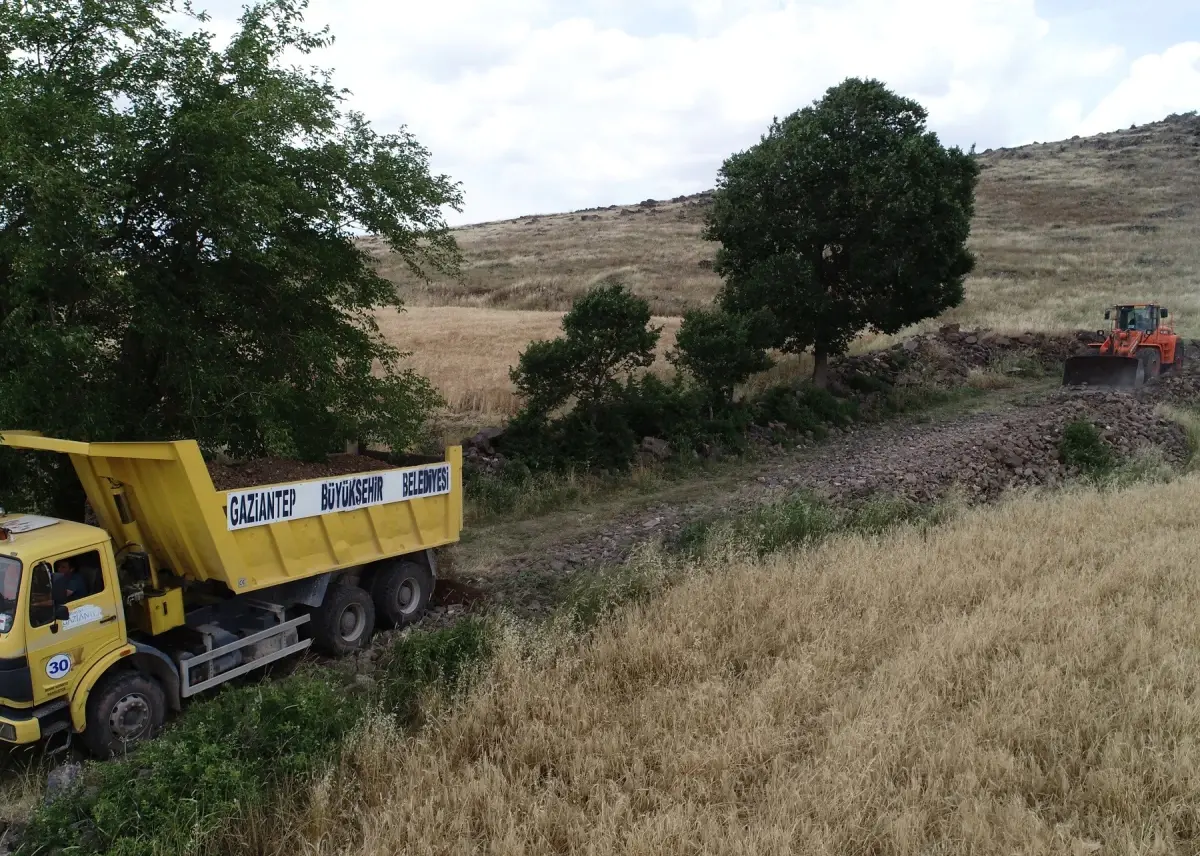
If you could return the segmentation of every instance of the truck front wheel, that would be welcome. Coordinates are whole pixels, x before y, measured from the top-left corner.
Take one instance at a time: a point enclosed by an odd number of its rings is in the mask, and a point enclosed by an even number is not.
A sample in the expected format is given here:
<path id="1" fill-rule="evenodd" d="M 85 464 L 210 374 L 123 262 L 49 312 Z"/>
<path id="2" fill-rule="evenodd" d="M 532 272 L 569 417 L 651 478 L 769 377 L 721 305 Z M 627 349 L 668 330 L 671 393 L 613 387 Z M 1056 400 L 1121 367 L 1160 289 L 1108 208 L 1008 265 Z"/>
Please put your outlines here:
<path id="1" fill-rule="evenodd" d="M 166 697 L 162 686 L 153 678 L 136 672 L 122 671 L 108 674 L 90 692 L 86 708 L 87 721 L 83 737 L 86 746 L 91 753 L 100 759 L 109 759 L 156 735 L 164 722 L 166 710 Z"/>
<path id="2" fill-rule="evenodd" d="M 379 617 L 391 627 L 403 627 L 417 620 L 426 609 L 433 589 L 433 575 L 425 565 L 410 561 L 401 561 L 383 569 L 376 575 L 372 589 L 373 597 Z"/>
<path id="3" fill-rule="evenodd" d="M 321 651 L 334 656 L 345 656 L 366 646 L 373 632 L 375 623 L 375 607 L 370 595 L 358 586 L 350 584 L 337 584 L 330 587 L 323 602 L 312 617 L 314 642 Z"/>

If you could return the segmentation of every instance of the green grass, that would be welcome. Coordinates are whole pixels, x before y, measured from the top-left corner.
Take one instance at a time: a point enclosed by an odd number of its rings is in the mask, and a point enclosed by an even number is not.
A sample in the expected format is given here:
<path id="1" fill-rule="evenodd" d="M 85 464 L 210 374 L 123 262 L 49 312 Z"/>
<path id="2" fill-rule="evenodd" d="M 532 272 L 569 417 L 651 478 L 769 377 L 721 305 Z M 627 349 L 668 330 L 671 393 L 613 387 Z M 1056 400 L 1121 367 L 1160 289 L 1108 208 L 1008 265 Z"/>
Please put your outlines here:
<path id="1" fill-rule="evenodd" d="M 107 854 L 111 856 L 159 856 L 221 852 L 224 844 L 237 839 L 247 818 L 271 814 L 269 808 L 296 791 L 296 786 L 323 768 L 367 713 L 381 711 L 405 725 L 414 725 L 421 693 L 460 689 L 472 666 L 490 654 L 492 626 L 478 619 L 466 619 L 444 630 L 411 633 L 380 655 L 373 681 L 363 685 L 332 669 L 307 668 L 285 678 L 225 690 L 191 706 L 173 727 L 123 760 L 89 764 L 74 790 L 37 809 L 23 837 L 19 853 Z"/>
<path id="2" fill-rule="evenodd" d="M 1059 445 L 1059 459 L 1065 466 L 1078 468 L 1083 474 L 1096 478 L 1109 474 L 1116 468 L 1118 462 L 1112 447 L 1106 442 L 1097 426 L 1085 419 L 1069 423 L 1064 429 Z"/>
<path id="3" fill-rule="evenodd" d="M 799 493 L 778 502 L 764 505 L 730 517 L 695 522 L 684 528 L 670 547 L 674 551 L 693 558 L 720 545 L 748 548 L 759 556 L 791 547 L 809 545 L 832 535 L 842 533 L 878 534 L 901 525 L 933 525 L 941 522 L 953 512 L 953 503 L 920 504 L 900 497 L 875 498 L 853 506 L 839 506 L 807 494 Z"/>

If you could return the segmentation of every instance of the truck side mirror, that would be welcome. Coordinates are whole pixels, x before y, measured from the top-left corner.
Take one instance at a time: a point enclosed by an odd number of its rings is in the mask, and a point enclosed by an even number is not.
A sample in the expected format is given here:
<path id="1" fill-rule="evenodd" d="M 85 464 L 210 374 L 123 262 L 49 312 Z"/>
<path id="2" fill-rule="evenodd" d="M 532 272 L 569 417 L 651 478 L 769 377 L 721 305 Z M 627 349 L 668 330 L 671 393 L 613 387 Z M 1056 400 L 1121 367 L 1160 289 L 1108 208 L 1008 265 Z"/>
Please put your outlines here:
<path id="1" fill-rule="evenodd" d="M 1107 320 L 1111 320 L 1111 312 L 1110 310 L 1106 310 L 1104 314 L 1104 320 L 1109 321 Z"/>
<path id="2" fill-rule="evenodd" d="M 1168 317 L 1168 311 L 1166 307 L 1162 307 L 1160 313 L 1160 317 L 1164 319 Z"/>
<path id="3" fill-rule="evenodd" d="M 56 604 L 54 608 L 54 619 L 57 621 L 65 621 L 69 620 L 69 608 L 63 604 Z"/>

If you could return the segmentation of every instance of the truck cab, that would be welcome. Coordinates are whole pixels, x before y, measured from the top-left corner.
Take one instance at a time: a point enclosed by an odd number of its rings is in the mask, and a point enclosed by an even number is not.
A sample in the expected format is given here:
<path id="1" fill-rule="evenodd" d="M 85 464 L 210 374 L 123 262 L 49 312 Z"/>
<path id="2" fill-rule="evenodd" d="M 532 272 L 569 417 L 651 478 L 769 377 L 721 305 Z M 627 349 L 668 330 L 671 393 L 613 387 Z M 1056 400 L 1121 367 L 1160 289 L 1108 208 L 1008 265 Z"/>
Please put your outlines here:
<path id="1" fill-rule="evenodd" d="M 0 738 L 23 744 L 70 728 L 72 702 L 96 681 L 91 671 L 133 651 L 127 642 L 125 619 L 110 537 L 102 528 L 36 515 L 1 515 L 0 520 Z M 124 720 L 115 726 L 130 738 L 147 725 L 138 723 L 136 699 L 126 702 Z M 77 723 L 82 725 L 84 711 L 78 710 Z"/>

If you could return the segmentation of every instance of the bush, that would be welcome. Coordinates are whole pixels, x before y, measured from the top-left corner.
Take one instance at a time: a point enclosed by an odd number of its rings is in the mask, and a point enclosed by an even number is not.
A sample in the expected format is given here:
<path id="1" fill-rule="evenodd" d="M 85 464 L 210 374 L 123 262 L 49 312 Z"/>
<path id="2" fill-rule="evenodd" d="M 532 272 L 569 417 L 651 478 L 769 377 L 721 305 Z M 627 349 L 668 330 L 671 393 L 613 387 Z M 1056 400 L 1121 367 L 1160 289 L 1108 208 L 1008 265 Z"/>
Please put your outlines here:
<path id="1" fill-rule="evenodd" d="M 565 336 L 548 341 L 532 342 L 519 357 L 518 365 L 510 370 L 510 377 L 518 392 L 525 400 L 525 410 L 546 416 L 573 400 L 586 406 L 614 399 L 620 392 L 620 379 L 636 369 L 651 366 L 661 329 L 649 327 L 651 316 L 648 302 L 632 294 L 620 282 L 610 282 L 590 290 L 576 301 L 561 321 Z"/>
<path id="2" fill-rule="evenodd" d="M 798 389 L 786 386 L 769 388 L 753 403 L 755 423 L 765 425 L 775 422 L 781 423 L 791 430 L 802 433 L 809 432 L 819 439 L 827 435 L 829 426 L 845 427 L 857 420 L 859 414 L 858 403 L 852 400 L 838 398 L 826 390 L 808 386 Z"/>
<path id="3" fill-rule="evenodd" d="M 377 660 L 380 683 L 383 688 L 381 700 L 386 711 L 405 723 L 411 723 L 418 716 L 420 696 L 430 687 L 436 687 L 444 692 L 453 693 L 466 689 L 474 668 L 492 654 L 494 641 L 491 625 L 482 619 L 466 618 L 449 627 L 432 632 L 415 633 L 402 638 L 383 653 Z"/>
<path id="4" fill-rule="evenodd" d="M 844 384 L 851 390 L 864 394 L 887 394 L 892 388 L 892 384 L 883 378 L 858 371 L 855 371 L 845 378 Z"/>
<path id="5" fill-rule="evenodd" d="M 1065 466 L 1077 468 L 1086 475 L 1099 476 L 1111 472 L 1117 463 L 1111 447 L 1107 444 L 1098 428 L 1089 421 L 1079 420 L 1066 426 L 1059 444 L 1059 459 Z"/>
<path id="6" fill-rule="evenodd" d="M 357 721 L 363 710 L 363 699 L 323 677 L 301 675 L 228 690 L 190 708 L 182 721 L 126 759 L 88 766 L 84 787 L 45 806 L 36 813 L 22 843 L 25 850 L 130 856 L 193 852 L 245 811 L 269 800 L 277 784 L 310 771 L 328 757 Z"/>
<path id="7" fill-rule="evenodd" d="M 743 316 L 730 314 L 719 309 L 699 309 L 686 312 L 676 337 L 676 348 L 667 356 L 670 362 L 690 374 L 707 393 L 713 403 L 725 405 L 731 401 L 735 387 L 756 373 L 770 368 L 774 363 L 765 351 L 770 344 L 772 317 L 765 311 Z"/>

